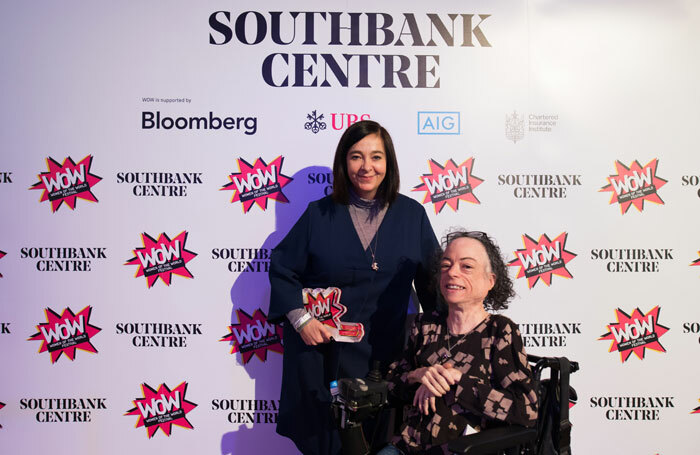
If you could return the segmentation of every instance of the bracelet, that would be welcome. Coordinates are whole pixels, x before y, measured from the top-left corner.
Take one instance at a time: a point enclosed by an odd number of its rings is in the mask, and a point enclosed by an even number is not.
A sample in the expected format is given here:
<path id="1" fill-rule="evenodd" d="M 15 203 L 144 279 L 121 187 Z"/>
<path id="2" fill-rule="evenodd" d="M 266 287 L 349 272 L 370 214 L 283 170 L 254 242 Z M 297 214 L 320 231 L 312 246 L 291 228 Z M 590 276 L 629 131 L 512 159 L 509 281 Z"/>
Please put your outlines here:
<path id="1" fill-rule="evenodd" d="M 295 330 L 295 331 L 299 332 L 307 323 L 311 321 L 312 317 L 308 312 L 302 316 L 294 322 L 293 326 Z"/>

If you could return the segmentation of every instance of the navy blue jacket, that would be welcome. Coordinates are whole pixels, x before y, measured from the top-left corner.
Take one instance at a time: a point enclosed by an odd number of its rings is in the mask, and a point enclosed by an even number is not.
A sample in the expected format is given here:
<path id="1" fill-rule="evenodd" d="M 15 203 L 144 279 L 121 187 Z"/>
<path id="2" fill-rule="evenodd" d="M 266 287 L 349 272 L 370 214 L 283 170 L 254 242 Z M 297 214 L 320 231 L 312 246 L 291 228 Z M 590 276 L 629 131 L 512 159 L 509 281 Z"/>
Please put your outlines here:
<path id="1" fill-rule="evenodd" d="M 397 358 L 403 347 L 406 315 L 413 280 L 424 312 L 432 311 L 435 306 L 435 292 L 428 286 L 430 263 L 439 246 L 424 209 L 419 203 L 400 194 L 390 206 L 371 245 L 375 247 L 375 259 L 380 268 L 376 272 L 371 269 L 372 257 L 369 249 L 364 250 L 349 213 L 347 206 L 334 203 L 330 197 L 312 202 L 288 234 L 272 252 L 269 276 L 271 284 L 271 298 L 268 319 L 284 323 L 286 312 L 296 308 L 303 308 L 301 288 L 324 288 L 332 286 L 342 289 L 341 302 L 348 309 L 342 321 L 364 323 L 365 335 L 360 343 L 332 343 L 319 346 L 307 346 L 289 323 L 284 324 L 284 350 L 282 387 L 277 432 L 292 439 L 304 454 L 326 455 L 340 453 L 340 442 L 330 415 L 330 401 L 329 382 L 339 377 L 365 377 L 373 360 L 379 360 L 384 367 Z"/>

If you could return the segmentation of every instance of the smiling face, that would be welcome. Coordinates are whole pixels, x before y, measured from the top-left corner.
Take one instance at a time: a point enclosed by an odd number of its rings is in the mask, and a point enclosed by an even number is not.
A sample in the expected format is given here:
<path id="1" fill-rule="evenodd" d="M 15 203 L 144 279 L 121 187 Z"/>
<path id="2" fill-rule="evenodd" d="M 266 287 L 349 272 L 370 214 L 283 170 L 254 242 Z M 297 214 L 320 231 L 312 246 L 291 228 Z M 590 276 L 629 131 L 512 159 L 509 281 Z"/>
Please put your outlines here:
<path id="1" fill-rule="evenodd" d="M 374 199 L 378 189 L 386 174 L 386 155 L 383 140 L 379 134 L 371 134 L 366 136 L 351 147 L 346 156 L 347 171 L 349 179 L 353 186 L 354 191 L 362 198 L 367 199 Z"/>
<path id="2" fill-rule="evenodd" d="M 493 287 L 495 283 L 495 276 L 490 269 L 490 264 L 487 253 L 480 241 L 467 237 L 461 237 L 452 241 L 447 247 L 442 257 L 440 268 L 440 289 L 443 297 L 448 306 L 457 305 L 472 305 L 477 304 L 482 305 L 488 293 Z"/>

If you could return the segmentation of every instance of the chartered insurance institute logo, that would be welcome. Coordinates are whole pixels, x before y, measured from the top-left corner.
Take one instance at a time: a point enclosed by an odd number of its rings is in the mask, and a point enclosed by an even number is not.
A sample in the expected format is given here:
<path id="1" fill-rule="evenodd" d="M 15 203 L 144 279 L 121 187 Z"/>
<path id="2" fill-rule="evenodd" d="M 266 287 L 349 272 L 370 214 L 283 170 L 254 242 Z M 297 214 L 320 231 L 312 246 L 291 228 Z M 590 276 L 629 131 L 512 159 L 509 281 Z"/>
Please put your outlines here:
<path id="1" fill-rule="evenodd" d="M 143 246 L 132 250 L 135 256 L 127 261 L 124 265 L 138 265 L 135 277 L 145 277 L 148 289 L 152 287 L 159 278 L 167 285 L 170 286 L 173 274 L 193 279 L 192 273 L 187 268 L 187 263 L 193 259 L 197 254 L 185 248 L 188 234 L 186 230 L 171 239 L 166 233 L 161 233 L 157 240 L 146 233 L 141 234 Z"/>
<path id="2" fill-rule="evenodd" d="M 49 308 L 45 308 L 46 323 L 41 323 L 36 326 L 38 332 L 27 340 L 42 341 L 38 353 L 49 352 L 52 365 L 63 354 L 71 360 L 75 360 L 76 349 L 94 353 L 98 352 L 91 340 L 101 329 L 90 324 L 92 306 L 87 306 L 75 315 L 69 308 L 65 308 L 60 315 Z"/>
<path id="3" fill-rule="evenodd" d="M 157 390 L 145 383 L 141 385 L 143 397 L 134 399 L 133 403 L 135 407 L 127 411 L 124 416 L 133 415 L 139 416 L 135 428 L 145 427 L 150 440 L 159 428 L 166 436 L 170 436 L 173 425 L 189 429 L 194 428 L 187 418 L 187 414 L 198 405 L 186 400 L 187 383 L 183 382 L 172 390 L 164 383 L 159 386 Z"/>
<path id="4" fill-rule="evenodd" d="M 46 159 L 48 171 L 38 174 L 39 181 L 30 187 L 31 190 L 42 190 L 40 202 L 50 201 L 52 212 L 56 212 L 64 202 L 73 211 L 78 198 L 93 202 L 99 202 L 92 192 L 92 187 L 100 181 L 101 177 L 90 173 L 93 155 L 88 155 L 76 164 L 70 157 L 65 158 L 61 165 L 51 157 Z"/>
<path id="5" fill-rule="evenodd" d="M 267 351 L 283 354 L 282 336 L 283 332 L 282 327 L 269 322 L 266 315 L 261 309 L 257 309 L 252 316 L 248 315 L 244 310 L 237 309 L 238 324 L 233 324 L 229 326 L 230 333 L 222 337 L 219 341 L 227 341 L 231 343 L 231 354 L 240 352 L 243 365 L 247 364 L 254 355 L 260 360 L 264 362 L 267 360 Z"/>
<path id="6" fill-rule="evenodd" d="M 608 332 L 602 335 L 599 340 L 611 340 L 609 352 L 619 351 L 622 363 L 626 362 L 633 352 L 640 360 L 644 359 L 646 349 L 661 352 L 666 352 L 665 348 L 660 344 L 659 339 L 670 329 L 658 323 L 660 307 L 656 306 L 645 314 L 638 308 L 629 315 L 620 309 L 616 309 L 616 322 L 608 324 Z"/>
<path id="7" fill-rule="evenodd" d="M 599 192 L 611 192 L 610 204 L 618 203 L 622 214 L 626 213 L 632 204 L 639 212 L 643 211 L 645 201 L 663 205 L 664 202 L 657 193 L 658 189 L 665 185 L 667 181 L 657 176 L 658 159 L 654 159 L 642 167 L 640 163 L 636 160 L 628 167 L 619 161 L 615 162 L 617 174 L 611 175 L 607 178 L 608 184 L 600 189 Z"/>
<path id="8" fill-rule="evenodd" d="M 235 191 L 230 202 L 233 203 L 238 201 L 242 203 L 244 213 L 248 212 L 255 203 L 263 210 L 266 210 L 268 200 L 271 199 L 280 202 L 288 203 L 289 201 L 282 191 L 285 186 L 290 183 L 293 179 L 282 174 L 283 157 L 279 156 L 268 165 L 262 158 L 258 158 L 252 165 L 241 158 L 238 159 L 239 172 L 230 174 L 229 178 L 230 182 L 223 186 L 220 190 L 230 190 Z"/>
<path id="9" fill-rule="evenodd" d="M 432 202 L 436 214 L 441 212 L 446 204 L 456 212 L 459 206 L 459 200 L 475 204 L 481 204 L 472 190 L 481 184 L 484 180 L 473 175 L 474 158 L 472 157 L 457 166 L 453 159 L 448 160 L 444 167 L 432 159 L 429 161 L 430 173 L 420 176 L 422 183 L 414 187 L 411 191 L 425 191 L 424 204 Z"/>
<path id="10" fill-rule="evenodd" d="M 525 234 L 521 237 L 525 248 L 514 251 L 516 258 L 509 262 L 508 266 L 520 267 L 515 278 L 526 278 L 530 289 L 540 280 L 547 286 L 551 286 L 552 274 L 566 278 L 574 278 L 566 266 L 577 255 L 565 249 L 568 233 L 564 232 L 552 240 L 546 234 L 542 234 L 537 241 Z"/>
<path id="11" fill-rule="evenodd" d="M 515 111 L 511 114 L 506 114 L 505 123 L 505 137 L 514 143 L 524 138 L 525 130 L 525 126 L 524 115 L 520 115 Z"/>

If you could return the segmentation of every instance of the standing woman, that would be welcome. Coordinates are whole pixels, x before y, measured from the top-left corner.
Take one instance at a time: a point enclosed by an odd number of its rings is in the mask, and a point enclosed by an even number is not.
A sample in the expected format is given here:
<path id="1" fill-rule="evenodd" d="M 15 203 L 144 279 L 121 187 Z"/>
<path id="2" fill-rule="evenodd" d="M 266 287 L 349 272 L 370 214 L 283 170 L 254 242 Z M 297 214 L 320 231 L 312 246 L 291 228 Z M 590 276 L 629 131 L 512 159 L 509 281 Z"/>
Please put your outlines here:
<path id="1" fill-rule="evenodd" d="M 365 377 L 373 361 L 379 360 L 384 368 L 402 351 L 404 327 L 411 287 L 414 282 L 420 302 L 426 312 L 435 308 L 435 296 L 428 285 L 431 256 L 439 246 L 423 207 L 414 200 L 399 194 L 399 170 L 391 137 L 383 127 L 373 120 L 353 123 L 343 134 L 336 149 L 333 167 L 333 194 L 311 203 L 289 233 L 272 252 L 269 276 L 271 284 L 270 319 L 274 321 L 284 320 L 284 350 L 282 387 L 277 432 L 291 439 L 303 454 L 331 455 L 340 453 L 340 439 L 331 415 L 329 382 L 342 377 Z M 333 343 L 326 327 L 305 311 L 302 300 L 302 288 L 341 288 L 341 303 L 348 308 L 343 321 L 364 323 L 365 337 L 358 343 Z"/>

